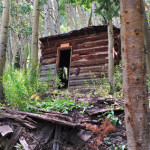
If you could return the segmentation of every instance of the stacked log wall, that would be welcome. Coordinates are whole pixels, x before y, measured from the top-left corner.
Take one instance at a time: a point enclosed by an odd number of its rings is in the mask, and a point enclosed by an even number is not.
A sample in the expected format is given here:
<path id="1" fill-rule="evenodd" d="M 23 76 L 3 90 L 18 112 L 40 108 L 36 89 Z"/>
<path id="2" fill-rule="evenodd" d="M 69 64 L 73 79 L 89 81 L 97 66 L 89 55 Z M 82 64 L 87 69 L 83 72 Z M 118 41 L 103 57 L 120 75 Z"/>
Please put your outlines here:
<path id="1" fill-rule="evenodd" d="M 41 47 L 42 55 L 40 63 L 41 79 L 42 80 L 48 81 L 48 74 L 51 67 L 51 72 L 52 78 L 51 85 L 54 85 L 56 73 L 57 59 L 57 50 L 60 46 L 62 44 L 69 43 L 72 48 L 72 52 L 70 65 L 69 86 L 70 87 L 81 86 L 85 83 L 85 79 L 89 84 L 93 84 L 93 79 L 90 78 L 101 78 L 103 73 L 107 74 L 108 66 L 108 39 L 107 32 L 102 32 L 102 33 L 87 35 L 64 39 L 52 40 L 47 39 L 47 41 L 43 41 Z"/>

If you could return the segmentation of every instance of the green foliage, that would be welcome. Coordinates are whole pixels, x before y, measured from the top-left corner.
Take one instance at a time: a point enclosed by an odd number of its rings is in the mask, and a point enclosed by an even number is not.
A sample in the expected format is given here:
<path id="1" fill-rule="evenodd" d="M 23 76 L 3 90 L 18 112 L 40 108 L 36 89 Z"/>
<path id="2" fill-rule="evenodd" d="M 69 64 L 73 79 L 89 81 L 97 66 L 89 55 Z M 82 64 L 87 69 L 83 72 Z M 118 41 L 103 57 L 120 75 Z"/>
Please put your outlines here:
<path id="1" fill-rule="evenodd" d="M 20 54 L 19 49 L 16 53 L 14 64 L 14 68 L 16 69 L 20 69 Z"/>
<path id="2" fill-rule="evenodd" d="M 117 121 L 121 126 L 122 123 L 117 116 L 116 118 L 113 110 L 110 111 L 105 113 L 106 115 L 107 113 L 107 117 L 105 118 L 110 118 L 113 125 L 116 127 Z"/>
<path id="3" fill-rule="evenodd" d="M 60 77 L 62 74 L 62 69 L 60 67 L 57 74 L 55 77 L 55 87 L 58 88 L 62 88 L 64 85 L 61 80 Z"/>
<path id="4" fill-rule="evenodd" d="M 49 110 L 58 111 L 65 113 L 69 113 L 67 112 L 74 110 L 72 109 L 76 109 L 81 108 L 81 110 L 82 108 L 81 113 L 85 113 L 83 112 L 85 111 L 88 106 L 89 108 L 89 103 L 84 104 L 82 100 L 81 103 L 76 103 L 76 101 L 74 100 L 69 100 L 69 96 L 65 96 L 65 98 L 61 99 L 58 97 L 54 97 L 52 101 L 49 97 L 45 100 L 47 101 L 42 102 L 34 101 L 33 103 L 29 103 L 31 104 L 27 106 L 30 108 L 32 108 L 32 110 L 34 110 L 33 108 L 41 108 L 41 109 L 49 111 Z"/>
<path id="5" fill-rule="evenodd" d="M 96 13 L 103 16 L 108 20 L 113 18 L 114 17 L 118 17 L 119 15 L 119 8 L 120 10 L 119 5 L 120 1 L 118 0 L 67 0 L 68 4 L 69 2 L 71 3 L 75 3 L 77 5 L 81 5 L 85 7 L 85 10 L 89 10 L 91 7 L 91 2 L 94 2 L 98 4 L 96 9 L 95 12 Z"/>
<path id="6" fill-rule="evenodd" d="M 120 1 L 118 0 L 96 0 L 99 4 L 100 5 L 96 8 L 95 12 L 98 14 L 102 15 L 108 20 L 114 18 L 112 17 L 117 17 L 119 16 L 119 12 L 118 14 L 120 7 L 119 9 L 119 5 Z"/>
<path id="7" fill-rule="evenodd" d="M 32 81 L 30 79 L 30 72 L 28 69 L 26 74 L 25 71 L 21 69 L 19 70 L 15 70 L 14 68 L 10 68 L 10 66 L 8 70 L 4 72 L 4 78 L 3 76 L 4 84 L 4 91 L 7 103 L 13 107 L 17 108 L 21 110 L 25 110 L 28 108 L 26 108 L 29 102 L 30 104 L 30 99 L 31 95 L 32 95 L 39 92 L 44 92 L 48 90 L 47 88 L 48 88 L 46 84 L 45 83 L 40 81 L 39 78 L 39 73 L 37 68 L 37 75 L 33 83 L 31 84 Z"/>

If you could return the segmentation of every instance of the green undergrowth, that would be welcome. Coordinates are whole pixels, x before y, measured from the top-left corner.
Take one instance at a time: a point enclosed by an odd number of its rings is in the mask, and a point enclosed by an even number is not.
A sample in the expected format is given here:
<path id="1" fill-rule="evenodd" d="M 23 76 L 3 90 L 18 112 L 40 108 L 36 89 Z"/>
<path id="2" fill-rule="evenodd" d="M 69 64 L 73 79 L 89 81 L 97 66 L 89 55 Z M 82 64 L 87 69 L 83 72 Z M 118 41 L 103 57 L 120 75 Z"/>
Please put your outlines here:
<path id="1" fill-rule="evenodd" d="M 17 70 L 18 69 L 11 68 L 9 67 L 7 71 L 4 72 L 3 80 L 4 86 L 5 100 L 7 103 L 9 105 L 14 108 L 17 108 L 21 110 L 25 110 L 29 102 L 30 104 L 30 98 L 33 94 L 38 93 L 43 93 L 47 91 L 48 89 L 48 85 L 45 83 L 40 81 L 39 79 L 39 75 L 40 75 L 38 70 L 37 68 L 37 73 L 35 78 L 34 81 L 35 82 L 31 81 L 30 72 L 28 69 L 26 73 L 25 70 L 21 69 Z"/>
<path id="2" fill-rule="evenodd" d="M 70 100 L 68 96 L 64 96 L 66 97 L 61 99 L 58 97 L 52 97 L 54 98 L 47 97 L 44 102 L 42 102 L 34 101 L 28 104 L 28 109 L 29 109 L 33 111 L 35 110 L 36 112 L 36 108 L 37 108 L 48 111 L 52 110 L 53 111 L 59 111 L 64 113 L 68 113 L 68 112 L 73 110 L 74 109 L 81 109 L 80 112 L 83 113 L 84 113 L 85 110 L 89 107 L 89 103 L 85 103 L 82 101 L 79 103 L 78 103 L 74 100 Z"/>

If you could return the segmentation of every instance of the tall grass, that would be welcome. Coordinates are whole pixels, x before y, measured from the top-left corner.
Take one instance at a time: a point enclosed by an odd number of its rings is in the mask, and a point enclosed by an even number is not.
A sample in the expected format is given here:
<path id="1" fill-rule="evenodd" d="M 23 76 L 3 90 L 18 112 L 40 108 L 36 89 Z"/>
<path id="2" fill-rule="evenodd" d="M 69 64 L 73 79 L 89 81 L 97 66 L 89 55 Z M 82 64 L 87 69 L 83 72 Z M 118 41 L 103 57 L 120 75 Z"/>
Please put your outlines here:
<path id="1" fill-rule="evenodd" d="M 13 68 L 9 67 L 7 71 L 4 72 L 3 80 L 4 86 L 4 91 L 7 104 L 11 106 L 12 107 L 17 108 L 21 110 L 25 110 L 27 109 L 26 107 L 29 102 L 30 102 L 30 98 L 33 94 L 38 93 L 42 93 L 48 90 L 48 85 L 45 83 L 40 81 L 39 79 L 39 75 L 40 75 L 38 70 L 37 68 L 37 73 L 35 78 L 34 76 L 34 82 L 30 80 L 33 79 L 30 75 L 30 69 L 29 69 L 25 72 L 26 71 L 22 69 L 18 70 L 17 70 Z"/>

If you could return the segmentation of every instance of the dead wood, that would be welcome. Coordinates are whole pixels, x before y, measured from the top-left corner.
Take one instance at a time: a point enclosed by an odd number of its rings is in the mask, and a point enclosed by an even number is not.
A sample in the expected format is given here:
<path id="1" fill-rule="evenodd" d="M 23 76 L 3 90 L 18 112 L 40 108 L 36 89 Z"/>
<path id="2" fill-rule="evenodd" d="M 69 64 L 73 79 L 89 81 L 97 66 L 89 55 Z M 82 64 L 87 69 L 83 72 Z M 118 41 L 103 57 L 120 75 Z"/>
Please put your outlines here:
<path id="1" fill-rule="evenodd" d="M 22 133 L 23 127 L 17 127 L 16 131 L 14 132 L 9 142 L 8 141 L 6 148 L 5 146 L 5 150 L 12 150 L 12 149 L 18 140 L 20 136 Z"/>
<path id="2" fill-rule="evenodd" d="M 57 124 L 56 126 L 54 139 L 53 146 L 52 150 L 59 150 L 60 146 L 60 142 L 61 132 L 61 126 L 60 126 Z"/>

